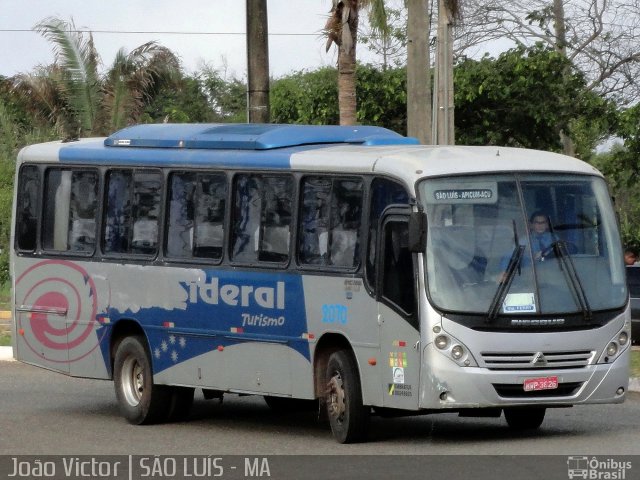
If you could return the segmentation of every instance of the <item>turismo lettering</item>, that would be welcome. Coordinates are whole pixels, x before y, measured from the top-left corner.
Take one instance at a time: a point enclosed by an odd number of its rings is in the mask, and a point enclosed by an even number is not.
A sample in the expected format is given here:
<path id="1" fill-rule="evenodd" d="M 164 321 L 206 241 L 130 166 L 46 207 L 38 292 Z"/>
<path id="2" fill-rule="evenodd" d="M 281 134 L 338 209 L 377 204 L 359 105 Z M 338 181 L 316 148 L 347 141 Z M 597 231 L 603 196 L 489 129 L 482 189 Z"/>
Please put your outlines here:
<path id="1" fill-rule="evenodd" d="M 263 308 L 285 310 L 285 282 L 276 282 L 275 287 L 256 287 L 249 285 L 220 284 L 219 279 L 214 277 L 208 282 L 205 280 L 194 281 L 184 285 L 187 290 L 189 297 L 189 302 L 194 303 L 203 302 L 209 304 L 217 305 L 221 302 L 230 306 L 238 306 L 247 307 L 258 306 Z"/>
<path id="2" fill-rule="evenodd" d="M 242 323 L 243 327 L 248 326 L 268 327 L 273 326 L 280 326 L 284 325 L 285 321 L 285 317 L 281 316 L 277 318 L 270 317 L 262 314 L 258 315 L 253 315 L 246 313 L 242 313 Z"/>

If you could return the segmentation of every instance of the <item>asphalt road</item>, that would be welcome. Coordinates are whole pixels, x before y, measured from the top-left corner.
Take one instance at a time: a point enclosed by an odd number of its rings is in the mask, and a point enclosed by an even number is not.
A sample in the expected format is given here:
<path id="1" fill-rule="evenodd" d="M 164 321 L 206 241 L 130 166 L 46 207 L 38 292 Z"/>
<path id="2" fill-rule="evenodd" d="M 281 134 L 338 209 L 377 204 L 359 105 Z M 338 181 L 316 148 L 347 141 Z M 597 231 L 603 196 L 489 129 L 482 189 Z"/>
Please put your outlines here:
<path id="1" fill-rule="evenodd" d="M 461 418 L 454 414 L 445 414 L 387 419 L 373 418 L 370 442 L 356 445 L 339 445 L 332 439 L 328 426 L 317 422 L 313 413 L 276 414 L 269 410 L 261 397 L 242 397 L 227 394 L 222 405 L 217 400 L 205 401 L 199 391 L 190 418 L 186 422 L 149 426 L 130 426 L 119 414 L 111 382 L 72 378 L 16 362 L 0 362 L 0 454 L 59 454 L 70 455 L 103 454 L 137 454 L 270 455 L 287 454 L 414 455 L 419 454 L 472 455 L 629 455 L 640 454 L 640 393 L 630 393 L 623 405 L 596 405 L 549 410 L 541 429 L 532 433 L 519 433 L 509 430 L 503 418 Z M 636 472 L 640 474 L 640 461 Z"/>

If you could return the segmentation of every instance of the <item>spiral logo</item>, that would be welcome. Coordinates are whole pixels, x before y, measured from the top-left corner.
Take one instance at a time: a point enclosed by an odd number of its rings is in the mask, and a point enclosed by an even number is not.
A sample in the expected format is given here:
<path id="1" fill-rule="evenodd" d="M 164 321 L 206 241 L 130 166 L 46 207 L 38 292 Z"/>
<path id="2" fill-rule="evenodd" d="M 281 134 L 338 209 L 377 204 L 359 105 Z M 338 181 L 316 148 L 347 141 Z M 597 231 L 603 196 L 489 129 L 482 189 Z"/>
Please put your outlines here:
<path id="1" fill-rule="evenodd" d="M 16 281 L 16 302 L 29 312 L 18 314 L 18 328 L 24 333 L 23 337 L 27 346 L 40 357 L 51 362 L 70 363 L 84 358 L 97 348 L 100 340 L 95 332 L 100 325 L 96 322 L 97 306 L 97 294 L 94 281 L 84 269 L 71 262 L 60 260 L 47 260 L 38 263 L 26 270 Z"/>

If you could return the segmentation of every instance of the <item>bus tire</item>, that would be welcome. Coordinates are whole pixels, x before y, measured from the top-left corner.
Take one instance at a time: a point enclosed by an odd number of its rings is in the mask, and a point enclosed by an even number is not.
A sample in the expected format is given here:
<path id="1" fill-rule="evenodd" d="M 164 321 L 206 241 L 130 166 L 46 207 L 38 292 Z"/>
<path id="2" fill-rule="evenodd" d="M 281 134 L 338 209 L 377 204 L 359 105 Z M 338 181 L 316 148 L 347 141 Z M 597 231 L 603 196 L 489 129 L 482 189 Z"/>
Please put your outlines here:
<path id="1" fill-rule="evenodd" d="M 171 421 L 183 421 L 187 419 L 191 410 L 192 405 L 193 405 L 195 389 L 190 387 L 171 387 L 171 400 L 169 409 L 168 420 Z"/>
<path id="2" fill-rule="evenodd" d="M 546 408 L 536 407 L 515 407 L 504 409 L 505 418 L 510 428 L 517 430 L 532 430 L 540 427 L 544 419 L 546 411 Z"/>
<path id="3" fill-rule="evenodd" d="M 170 411 L 172 396 L 170 387 L 154 384 L 151 363 L 145 347 L 145 340 L 140 336 L 132 336 L 124 339 L 118 346 L 115 357 L 114 366 L 114 379 L 115 391 L 121 413 L 131 424 L 149 424 L 161 422 L 167 420 Z"/>
<path id="4" fill-rule="evenodd" d="M 334 438 L 340 443 L 352 443 L 362 441 L 366 439 L 368 432 L 370 412 L 368 407 L 363 406 L 360 380 L 356 363 L 352 355 L 344 350 L 339 350 L 330 355 L 327 365 L 327 385 L 325 402 L 330 425 Z"/>

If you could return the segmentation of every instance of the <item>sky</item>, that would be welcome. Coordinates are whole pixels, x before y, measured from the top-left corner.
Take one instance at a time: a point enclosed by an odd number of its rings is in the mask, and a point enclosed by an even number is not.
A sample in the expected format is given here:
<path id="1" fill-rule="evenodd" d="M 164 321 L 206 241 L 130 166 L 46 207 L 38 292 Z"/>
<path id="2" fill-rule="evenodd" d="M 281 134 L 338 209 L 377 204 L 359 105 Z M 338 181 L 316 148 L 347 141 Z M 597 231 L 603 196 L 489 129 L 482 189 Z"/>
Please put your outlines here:
<path id="1" fill-rule="evenodd" d="M 112 62 L 118 49 L 122 47 L 129 51 L 140 45 L 153 40 L 170 49 L 180 57 L 187 72 L 193 73 L 205 62 L 213 67 L 226 69 L 227 74 L 246 77 L 245 0 L 0 0 L 0 75 L 11 76 L 17 73 L 33 71 L 34 66 L 52 64 L 54 57 L 51 46 L 41 35 L 31 29 L 46 17 L 54 17 L 75 22 L 76 27 L 93 30 L 95 45 L 106 67 Z M 321 34 L 332 0 L 268 0 L 270 75 L 276 77 L 295 71 L 336 64 L 335 48 L 325 53 L 325 42 Z M 207 32 L 211 34 L 125 33 L 100 33 L 100 30 L 122 32 Z M 358 52 L 366 60 L 366 52 Z"/>

